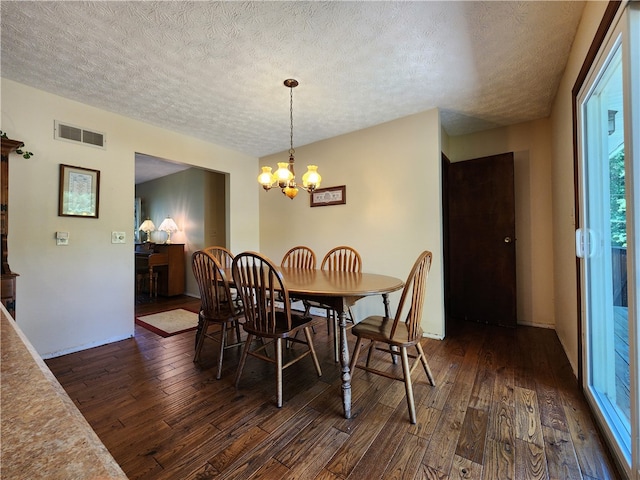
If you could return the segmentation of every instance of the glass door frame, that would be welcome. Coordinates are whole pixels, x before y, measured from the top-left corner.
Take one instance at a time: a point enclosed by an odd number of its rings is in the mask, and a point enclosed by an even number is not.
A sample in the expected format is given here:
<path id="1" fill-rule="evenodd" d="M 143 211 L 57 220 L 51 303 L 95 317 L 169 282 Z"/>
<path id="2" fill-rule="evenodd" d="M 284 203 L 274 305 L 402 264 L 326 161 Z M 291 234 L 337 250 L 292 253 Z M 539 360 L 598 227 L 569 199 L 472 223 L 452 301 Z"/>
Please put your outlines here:
<path id="1" fill-rule="evenodd" d="M 633 208 L 640 202 L 633 199 L 640 199 L 640 144 L 633 145 L 632 139 L 640 139 L 640 21 L 640 4 L 636 2 L 617 4 L 611 2 L 573 91 L 576 188 L 576 210 L 577 228 L 584 226 L 584 197 L 582 171 L 584 149 L 583 130 L 583 106 L 617 48 L 622 48 L 623 89 L 625 134 L 624 132 L 627 212 L 627 240 L 629 343 L 631 422 L 631 439 L 630 452 L 626 453 L 615 439 L 616 427 L 608 423 L 590 386 L 591 382 L 589 368 L 590 342 L 588 336 L 585 299 L 587 286 L 582 260 L 577 259 L 579 318 L 579 345 L 580 349 L 579 378 L 584 393 L 618 463 L 629 479 L 640 480 L 640 402 L 638 392 L 640 356 L 638 346 L 638 287 L 640 283 L 640 251 L 637 231 L 640 227 L 640 208 Z"/>

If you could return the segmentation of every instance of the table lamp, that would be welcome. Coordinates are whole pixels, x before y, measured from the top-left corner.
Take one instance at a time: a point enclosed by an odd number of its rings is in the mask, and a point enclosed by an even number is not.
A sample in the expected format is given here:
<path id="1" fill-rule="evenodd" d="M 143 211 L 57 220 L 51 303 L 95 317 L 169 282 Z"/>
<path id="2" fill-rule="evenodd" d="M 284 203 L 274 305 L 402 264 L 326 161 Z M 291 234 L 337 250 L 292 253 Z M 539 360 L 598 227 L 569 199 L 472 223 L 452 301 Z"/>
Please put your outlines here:
<path id="1" fill-rule="evenodd" d="M 146 232 L 147 235 L 146 242 L 150 242 L 150 235 L 151 231 L 155 231 L 156 229 L 154 223 L 149 219 L 147 219 L 140 225 L 139 230 L 140 231 Z"/>
<path id="2" fill-rule="evenodd" d="M 168 215 L 162 222 L 159 227 L 158 230 L 166 232 L 168 236 L 165 243 L 168 244 L 172 243 L 170 238 L 172 232 L 178 232 L 178 227 L 174 220 Z"/>

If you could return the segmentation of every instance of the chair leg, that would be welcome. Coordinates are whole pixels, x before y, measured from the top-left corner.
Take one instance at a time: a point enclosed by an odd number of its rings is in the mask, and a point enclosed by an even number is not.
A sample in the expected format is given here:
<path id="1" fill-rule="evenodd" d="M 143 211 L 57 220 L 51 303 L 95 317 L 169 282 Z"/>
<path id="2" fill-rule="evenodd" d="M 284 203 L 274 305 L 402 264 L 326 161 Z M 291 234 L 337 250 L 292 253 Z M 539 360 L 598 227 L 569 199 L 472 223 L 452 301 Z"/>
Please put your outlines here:
<path id="1" fill-rule="evenodd" d="M 199 361 L 201 351 L 203 346 L 204 340 L 209 324 L 208 320 L 204 320 L 203 321 L 201 317 L 199 320 L 202 324 L 197 340 L 194 357 L 193 361 L 195 362 Z"/>
<path id="2" fill-rule="evenodd" d="M 239 365 L 236 374 L 235 382 L 236 388 L 238 388 L 239 382 L 246 360 L 251 343 L 253 338 L 253 334 L 248 334 L 248 336 L 243 349 Z"/>
<path id="3" fill-rule="evenodd" d="M 416 349 L 417 349 L 420 356 L 420 359 L 426 374 L 429 381 L 432 386 L 435 386 L 435 381 L 432 373 L 427 362 L 424 352 L 420 343 L 416 343 Z"/>
<path id="4" fill-rule="evenodd" d="M 391 353 L 391 359 L 393 364 L 396 365 L 397 363 L 397 355 Z M 394 346 L 389 346 L 390 350 L 393 351 L 398 352 L 398 347 Z"/>
<path id="5" fill-rule="evenodd" d="M 366 362 L 366 366 L 369 367 L 371 358 L 375 347 L 375 341 L 372 340 L 368 348 L 367 358 Z"/>
<path id="6" fill-rule="evenodd" d="M 282 362 L 282 338 L 276 338 L 276 383 L 277 393 L 276 397 L 277 403 L 277 407 L 281 408 L 283 403 L 282 396 L 282 379 L 283 375 Z"/>
<path id="7" fill-rule="evenodd" d="M 216 379 L 221 379 L 223 358 L 226 341 L 227 329 L 227 322 L 221 324 L 221 328 L 222 327 L 220 335 L 220 346 L 218 360 L 218 367 Z"/>
<path id="8" fill-rule="evenodd" d="M 337 364 L 339 361 L 340 339 L 340 333 L 337 315 L 336 316 L 334 311 L 332 314 L 333 319 L 334 347 L 334 360 Z"/>
<path id="9" fill-rule="evenodd" d="M 233 322 L 235 327 L 237 343 L 240 343 L 241 341 L 240 323 L 239 323 L 237 319 L 236 318 Z"/>
<path id="10" fill-rule="evenodd" d="M 411 424 L 416 424 L 416 415 L 411 378 L 411 370 L 409 366 L 408 356 L 406 347 L 401 347 L 400 350 L 402 360 L 402 364 L 405 387 L 410 419 Z"/>
<path id="11" fill-rule="evenodd" d="M 362 342 L 362 338 L 361 337 L 357 337 L 356 345 L 355 346 L 351 360 L 350 367 L 351 375 L 353 376 L 355 366 L 358 360 L 359 355 Z"/>
<path id="12" fill-rule="evenodd" d="M 156 272 L 154 272 L 152 280 L 153 280 L 153 296 L 156 297 L 158 296 L 158 273 Z"/>
<path id="13" fill-rule="evenodd" d="M 310 332 L 309 327 L 305 327 L 304 330 L 305 335 L 308 345 L 318 376 L 321 376 L 322 374 L 321 368 L 317 357 L 312 338 Z"/>
<path id="14" fill-rule="evenodd" d="M 201 335 L 203 328 L 203 323 L 204 323 L 202 318 L 199 313 L 198 319 L 198 323 L 194 342 L 194 353 L 197 349 L 197 348 Z M 196 361 L 195 358 L 194 361 Z"/>

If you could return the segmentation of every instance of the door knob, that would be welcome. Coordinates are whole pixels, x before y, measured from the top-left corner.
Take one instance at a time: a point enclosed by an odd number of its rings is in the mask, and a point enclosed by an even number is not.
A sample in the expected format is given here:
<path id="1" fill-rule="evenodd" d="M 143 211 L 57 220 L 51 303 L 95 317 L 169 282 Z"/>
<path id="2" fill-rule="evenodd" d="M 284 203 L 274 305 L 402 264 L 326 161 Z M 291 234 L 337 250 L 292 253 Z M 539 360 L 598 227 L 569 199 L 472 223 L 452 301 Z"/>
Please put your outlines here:
<path id="1" fill-rule="evenodd" d="M 504 239 L 505 244 L 506 243 L 510 243 L 512 242 L 512 238 L 510 236 L 506 236 Z"/>

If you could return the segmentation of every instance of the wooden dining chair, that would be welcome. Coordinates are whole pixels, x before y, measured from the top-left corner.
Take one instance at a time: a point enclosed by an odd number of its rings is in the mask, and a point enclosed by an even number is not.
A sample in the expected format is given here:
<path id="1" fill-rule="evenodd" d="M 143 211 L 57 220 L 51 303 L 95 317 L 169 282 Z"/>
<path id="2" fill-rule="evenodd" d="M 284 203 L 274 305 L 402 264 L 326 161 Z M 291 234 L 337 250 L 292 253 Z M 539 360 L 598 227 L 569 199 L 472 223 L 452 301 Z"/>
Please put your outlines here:
<path id="1" fill-rule="evenodd" d="M 270 259 L 254 252 L 243 252 L 234 258 L 232 269 L 234 282 L 243 301 L 246 321 L 242 324 L 247 336 L 236 375 L 236 388 L 238 387 L 245 364 L 248 355 L 276 365 L 276 402 L 278 407 L 282 407 L 282 382 L 283 370 L 307 356 L 311 354 L 318 376 L 322 375 L 310 330 L 311 317 L 293 314 L 291 310 L 289 292 L 280 273 Z M 288 349 L 286 363 L 283 359 L 283 341 L 295 344 L 303 344 L 308 348 L 303 352 L 294 352 L 294 349 Z M 272 299 L 278 296 L 283 299 L 283 309 L 277 308 Z M 302 329 L 306 340 L 296 339 L 296 335 Z M 253 339 L 262 339 L 256 348 L 252 348 Z M 270 357 L 267 350 L 274 347 L 274 357 Z"/>
<path id="2" fill-rule="evenodd" d="M 434 378 L 429 367 L 420 341 L 423 333 L 420 326 L 427 280 L 432 260 L 432 253 L 426 250 L 417 259 L 405 283 L 395 317 L 391 318 L 384 316 L 370 316 L 358 323 L 352 328 L 352 332 L 357 338 L 356 344 L 350 366 L 351 372 L 356 368 L 404 382 L 409 413 L 411 423 L 416 424 L 416 414 L 411 375 L 417 365 L 421 363 L 431 385 L 435 386 Z M 400 355 L 403 375 L 399 376 L 390 371 L 384 371 L 370 367 L 370 362 L 374 349 L 384 351 L 394 357 Z M 367 359 L 365 365 L 357 364 L 363 340 L 369 340 Z M 408 347 L 415 347 L 416 354 L 408 354 Z M 377 343 L 387 344 L 385 349 L 376 347 Z M 409 363 L 409 357 L 415 360 L 410 367 Z"/>
<path id="3" fill-rule="evenodd" d="M 209 246 L 201 250 L 214 256 L 220 265 L 225 269 L 231 269 L 234 256 L 233 253 L 226 248 L 221 246 Z"/>
<path id="4" fill-rule="evenodd" d="M 315 269 L 317 264 L 315 252 L 311 248 L 304 246 L 295 246 L 285 253 L 281 261 L 281 267 L 297 268 L 304 269 Z M 305 317 L 310 312 L 303 301 L 303 305 L 305 309 Z M 300 299 L 291 298 L 291 302 L 296 302 Z M 280 297 L 278 301 L 283 301 Z M 315 331 L 315 327 L 311 328 Z"/>
<path id="5" fill-rule="evenodd" d="M 355 248 L 347 246 L 338 246 L 331 249 L 324 257 L 321 264 L 321 269 L 326 270 L 348 272 L 361 272 L 362 266 L 362 260 L 360 255 Z M 334 347 L 334 358 L 335 362 L 339 362 L 339 342 L 338 319 L 336 312 L 330 307 L 320 303 L 311 301 L 305 301 L 306 313 L 309 314 L 311 306 L 326 309 L 327 327 L 327 332 L 329 336 L 333 327 Z M 348 328 L 352 327 L 354 322 L 354 317 L 351 308 L 348 309 Z"/>
<path id="6" fill-rule="evenodd" d="M 199 288 L 201 300 L 201 308 L 199 314 L 199 331 L 196 342 L 194 362 L 199 362 L 201 353 L 205 339 L 210 339 L 219 344 L 218 359 L 217 379 L 221 379 L 224 351 L 227 349 L 242 346 L 239 321 L 243 316 L 243 312 L 233 300 L 228 280 L 224 272 L 224 268 L 212 254 L 200 250 L 192 253 L 192 269 Z M 228 335 L 235 330 L 235 343 L 228 343 Z M 208 330 L 212 327 L 212 332 Z"/>
<path id="7" fill-rule="evenodd" d="M 295 246 L 285 253 L 282 259 L 281 264 L 282 267 L 300 268 L 309 269 L 316 269 L 316 256 L 314 252 L 311 248 L 304 246 Z"/>
<path id="8" fill-rule="evenodd" d="M 222 268 L 230 270 L 232 266 L 234 255 L 231 251 L 224 247 L 220 246 L 209 246 L 201 250 L 214 256 Z M 231 295 L 238 309 L 242 308 L 242 304 L 235 288 L 230 286 Z"/>

